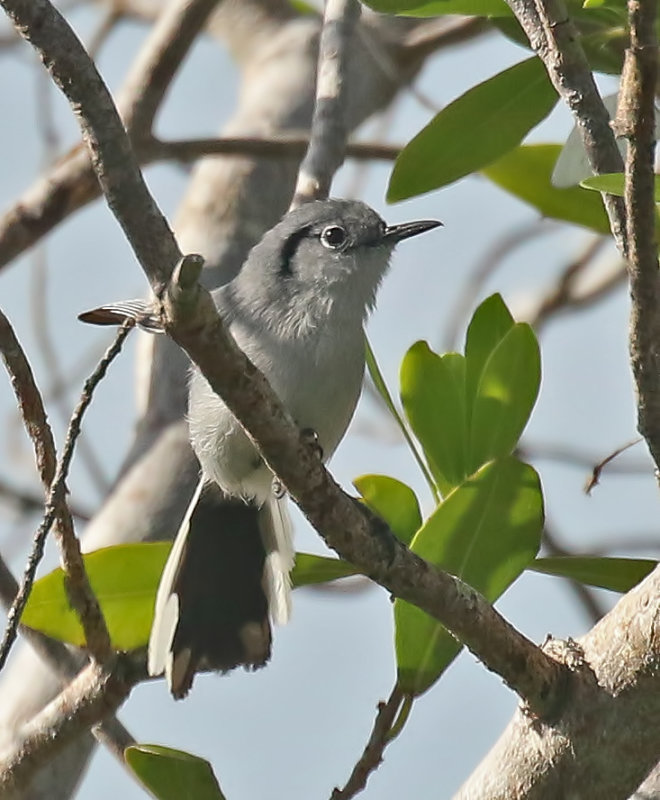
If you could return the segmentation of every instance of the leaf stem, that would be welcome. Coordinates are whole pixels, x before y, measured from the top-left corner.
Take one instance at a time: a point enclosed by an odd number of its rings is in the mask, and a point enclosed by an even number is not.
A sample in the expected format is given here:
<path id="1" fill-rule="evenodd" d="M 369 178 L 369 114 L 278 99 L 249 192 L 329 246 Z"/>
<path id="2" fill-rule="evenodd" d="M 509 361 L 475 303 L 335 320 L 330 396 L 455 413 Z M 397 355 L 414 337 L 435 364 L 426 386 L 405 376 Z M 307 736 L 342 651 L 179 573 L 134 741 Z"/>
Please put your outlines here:
<path id="1" fill-rule="evenodd" d="M 441 498 L 437 487 L 412 438 L 406 424 L 395 405 L 390 394 L 379 367 L 367 336 L 365 335 L 365 356 L 368 372 L 377 390 L 401 431 L 403 436 L 411 451 L 430 489 L 436 505 L 440 504 Z"/>

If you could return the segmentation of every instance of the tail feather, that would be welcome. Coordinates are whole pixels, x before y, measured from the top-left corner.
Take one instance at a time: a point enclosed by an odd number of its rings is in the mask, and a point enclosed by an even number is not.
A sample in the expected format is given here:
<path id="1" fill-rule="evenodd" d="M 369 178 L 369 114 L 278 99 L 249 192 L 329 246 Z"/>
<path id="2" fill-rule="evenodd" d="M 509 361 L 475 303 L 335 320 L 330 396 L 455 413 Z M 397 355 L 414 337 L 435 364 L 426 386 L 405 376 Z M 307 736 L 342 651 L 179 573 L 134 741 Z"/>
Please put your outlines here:
<path id="1" fill-rule="evenodd" d="M 155 615 L 150 639 L 148 664 L 150 674 L 155 675 L 165 672 L 171 692 L 177 698 L 187 695 L 197 670 L 207 668 L 225 672 L 241 665 L 254 670 L 269 661 L 271 647 L 271 634 L 268 616 L 268 603 L 262 582 L 266 557 L 259 524 L 260 509 L 253 504 L 225 497 L 216 485 L 200 483 L 176 539 L 161 579 L 157 597 Z"/>
<path id="2" fill-rule="evenodd" d="M 289 621 L 291 610 L 291 584 L 290 573 L 294 565 L 295 555 L 293 544 L 293 534 L 286 496 L 277 496 L 273 494 L 264 504 L 260 511 L 260 527 L 266 554 L 263 580 L 271 618 L 277 624 L 282 625 Z"/>

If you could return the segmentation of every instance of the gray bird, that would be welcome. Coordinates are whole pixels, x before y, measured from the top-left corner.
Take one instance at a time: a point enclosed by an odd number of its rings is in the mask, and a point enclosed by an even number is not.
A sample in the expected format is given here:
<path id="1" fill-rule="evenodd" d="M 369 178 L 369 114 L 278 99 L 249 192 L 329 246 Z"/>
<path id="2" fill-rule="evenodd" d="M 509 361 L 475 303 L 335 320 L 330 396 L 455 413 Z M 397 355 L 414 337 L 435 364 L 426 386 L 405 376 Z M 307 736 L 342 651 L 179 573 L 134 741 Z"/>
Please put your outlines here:
<path id="1" fill-rule="evenodd" d="M 290 610 L 290 572 L 295 558 L 285 496 L 236 419 L 195 368 L 190 381 L 188 420 L 192 446 L 201 466 L 201 479 L 178 533 L 159 584 L 147 666 L 151 675 L 165 674 L 173 696 L 185 697 L 198 669 L 226 671 L 241 665 L 253 670 L 267 663 L 271 650 L 271 622 L 286 623 Z M 349 425 L 360 393 L 364 370 L 364 325 L 397 242 L 441 225 L 438 221 L 424 220 L 389 226 L 368 206 L 358 201 L 330 200 L 308 203 L 288 213 L 251 251 L 238 276 L 213 294 L 219 313 L 240 347 L 262 372 L 299 427 L 314 432 L 325 461 L 332 455 Z M 123 315 L 139 316 L 144 304 L 134 301 L 103 307 L 116 321 Z M 147 329 L 154 329 L 154 319 L 139 319 Z M 101 321 L 93 312 L 82 317 L 89 321 Z"/>

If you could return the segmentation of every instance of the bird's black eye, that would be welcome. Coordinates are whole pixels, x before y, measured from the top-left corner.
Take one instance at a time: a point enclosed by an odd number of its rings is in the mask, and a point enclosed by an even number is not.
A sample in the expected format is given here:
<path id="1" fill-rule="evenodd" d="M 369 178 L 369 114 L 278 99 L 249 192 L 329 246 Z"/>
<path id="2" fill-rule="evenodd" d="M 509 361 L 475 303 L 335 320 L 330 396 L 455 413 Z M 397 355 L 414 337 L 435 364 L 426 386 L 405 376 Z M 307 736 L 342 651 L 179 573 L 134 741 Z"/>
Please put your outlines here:
<path id="1" fill-rule="evenodd" d="M 330 225 L 323 229 L 320 238 L 322 244 L 329 249 L 340 249 L 345 243 L 347 239 L 347 235 L 345 229 L 337 225 Z"/>

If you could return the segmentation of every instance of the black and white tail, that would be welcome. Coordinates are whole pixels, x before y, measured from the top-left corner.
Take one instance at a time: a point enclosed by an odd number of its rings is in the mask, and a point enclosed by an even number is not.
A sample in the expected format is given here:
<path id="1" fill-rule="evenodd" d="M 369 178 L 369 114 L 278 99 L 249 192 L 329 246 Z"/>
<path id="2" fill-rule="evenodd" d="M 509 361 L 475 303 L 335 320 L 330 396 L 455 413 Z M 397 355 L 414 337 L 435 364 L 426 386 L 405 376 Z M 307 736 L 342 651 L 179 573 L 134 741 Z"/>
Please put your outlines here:
<path id="1" fill-rule="evenodd" d="M 270 617 L 280 625 L 287 621 L 290 608 L 290 572 L 294 559 L 286 499 L 274 495 L 261 506 L 235 498 L 227 498 L 215 484 L 200 481 L 178 533 L 160 581 L 149 645 L 148 670 L 151 675 L 165 674 L 170 690 L 175 698 L 185 697 L 198 670 L 230 671 L 239 665 L 254 670 L 266 664 L 271 652 Z"/>

